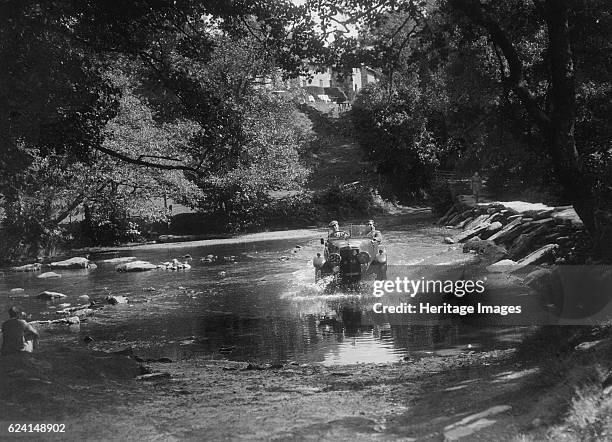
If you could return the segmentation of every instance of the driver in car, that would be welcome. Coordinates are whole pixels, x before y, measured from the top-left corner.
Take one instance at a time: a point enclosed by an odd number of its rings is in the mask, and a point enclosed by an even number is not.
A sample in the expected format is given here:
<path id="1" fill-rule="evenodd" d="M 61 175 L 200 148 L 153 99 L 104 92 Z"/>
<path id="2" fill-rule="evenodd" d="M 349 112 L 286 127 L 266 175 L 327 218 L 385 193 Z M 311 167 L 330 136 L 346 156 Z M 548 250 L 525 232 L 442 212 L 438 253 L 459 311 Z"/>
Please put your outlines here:
<path id="1" fill-rule="evenodd" d="M 328 233 L 328 238 L 345 238 L 349 235 L 345 232 L 340 230 L 338 221 L 334 220 L 329 223 L 329 227 L 330 229 Z"/>
<path id="2" fill-rule="evenodd" d="M 375 225 L 373 220 L 369 220 L 367 224 L 368 231 L 367 236 L 367 237 L 371 239 L 372 242 L 379 244 L 382 242 L 382 236 L 381 232 L 375 229 Z"/>

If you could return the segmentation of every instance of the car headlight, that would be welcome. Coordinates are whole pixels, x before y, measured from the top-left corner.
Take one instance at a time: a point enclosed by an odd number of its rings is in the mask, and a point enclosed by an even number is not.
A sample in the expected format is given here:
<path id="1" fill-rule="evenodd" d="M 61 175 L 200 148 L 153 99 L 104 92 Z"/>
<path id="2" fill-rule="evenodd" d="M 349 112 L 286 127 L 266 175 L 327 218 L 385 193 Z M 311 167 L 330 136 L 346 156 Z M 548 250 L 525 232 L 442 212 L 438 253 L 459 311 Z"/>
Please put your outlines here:
<path id="1" fill-rule="evenodd" d="M 313 266 L 318 269 L 321 268 L 322 268 L 325 263 L 325 259 L 322 257 L 320 253 L 317 253 L 317 255 L 314 259 L 313 257 Z"/>
<path id="2" fill-rule="evenodd" d="M 382 264 L 386 263 L 387 259 L 387 257 L 383 250 L 379 250 L 379 254 L 377 256 L 376 254 L 375 260 L 377 263 Z"/>
<path id="3" fill-rule="evenodd" d="M 357 261 L 361 264 L 365 264 L 369 263 L 371 259 L 370 254 L 366 251 L 361 251 L 357 256 Z"/>

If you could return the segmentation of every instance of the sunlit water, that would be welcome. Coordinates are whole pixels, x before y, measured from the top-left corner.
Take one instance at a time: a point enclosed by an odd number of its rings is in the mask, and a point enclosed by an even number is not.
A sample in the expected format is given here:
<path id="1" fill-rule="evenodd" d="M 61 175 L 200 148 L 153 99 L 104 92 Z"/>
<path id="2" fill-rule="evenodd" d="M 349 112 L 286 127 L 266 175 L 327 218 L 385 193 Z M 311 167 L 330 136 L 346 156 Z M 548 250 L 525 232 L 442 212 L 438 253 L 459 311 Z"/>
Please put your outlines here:
<path id="1" fill-rule="evenodd" d="M 60 279 L 39 279 L 36 273 L 13 273 L 5 271 L 0 281 L 0 292 L 4 306 L 19 305 L 35 320 L 58 318 L 54 311 L 60 303 L 83 304 L 77 298 L 85 293 L 93 300 L 101 300 L 110 294 L 127 296 L 131 302 L 125 305 L 108 306 L 96 312 L 96 317 L 75 327 L 45 328 L 42 333 L 42 344 L 62 341 L 71 345 L 85 346 L 84 337 L 94 338 L 89 347 L 113 351 L 131 345 L 142 358 L 168 357 L 172 359 L 213 358 L 283 362 L 291 361 L 330 364 L 369 362 L 381 363 L 397 361 L 409 357 L 434 353 L 442 355 L 473 349 L 503 348 L 512 345 L 522 333 L 518 328 L 481 328 L 458 321 L 435 321 L 430 325 L 392 326 L 373 322 L 371 308 L 372 297 L 367 285 L 359 290 L 332 288 L 324 282 L 315 283 L 311 258 L 322 249 L 318 238 L 197 247 L 189 246 L 127 250 L 92 257 L 99 267 L 91 270 L 60 270 Z M 384 231 L 389 263 L 407 265 L 428 262 L 444 263 L 461 258 L 461 252 L 441 243 L 444 232 L 424 222 L 415 222 L 408 226 L 389 228 Z M 132 255 L 156 264 L 185 255 L 192 255 L 191 269 L 184 271 L 155 270 L 141 273 L 117 273 L 114 264 L 103 263 L 103 259 Z M 205 264 L 199 259 L 209 254 L 238 257 L 235 263 Z M 45 289 L 66 294 L 67 298 L 51 302 L 37 299 L 36 295 Z M 9 294 L 10 288 L 24 288 L 24 294 Z M 7 317 L 3 308 L 2 321 Z"/>

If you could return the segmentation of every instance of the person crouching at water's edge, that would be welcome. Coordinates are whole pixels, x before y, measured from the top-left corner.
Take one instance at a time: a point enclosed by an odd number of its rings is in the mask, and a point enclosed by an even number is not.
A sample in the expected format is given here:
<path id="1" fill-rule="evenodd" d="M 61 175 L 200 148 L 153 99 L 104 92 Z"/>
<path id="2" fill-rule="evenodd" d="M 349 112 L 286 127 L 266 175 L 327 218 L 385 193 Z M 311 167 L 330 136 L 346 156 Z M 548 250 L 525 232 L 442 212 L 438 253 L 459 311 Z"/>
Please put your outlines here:
<path id="1" fill-rule="evenodd" d="M 2 324 L 2 331 L 3 339 L 2 346 L 0 353 L 4 355 L 16 354 L 22 352 L 32 352 L 34 341 L 37 341 L 39 336 L 37 331 L 29 324 L 24 320 L 20 318 L 21 312 L 18 308 L 13 306 L 8 311 L 10 319 L 6 321 Z"/>

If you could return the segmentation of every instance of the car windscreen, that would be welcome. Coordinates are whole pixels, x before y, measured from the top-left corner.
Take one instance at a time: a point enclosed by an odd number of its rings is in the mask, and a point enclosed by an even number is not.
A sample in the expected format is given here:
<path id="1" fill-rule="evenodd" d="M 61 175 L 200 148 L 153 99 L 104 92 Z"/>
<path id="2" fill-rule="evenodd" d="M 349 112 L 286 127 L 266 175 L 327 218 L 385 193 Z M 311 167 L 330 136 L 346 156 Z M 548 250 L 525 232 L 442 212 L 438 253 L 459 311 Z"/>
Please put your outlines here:
<path id="1" fill-rule="evenodd" d="M 366 237 L 369 230 L 367 225 L 350 225 L 343 229 L 349 232 L 352 239 L 353 238 Z"/>

